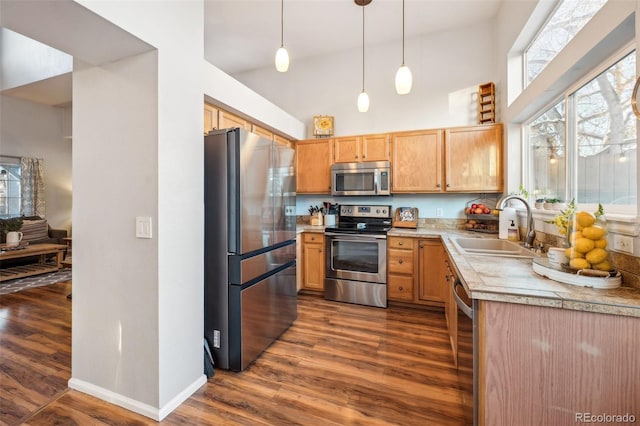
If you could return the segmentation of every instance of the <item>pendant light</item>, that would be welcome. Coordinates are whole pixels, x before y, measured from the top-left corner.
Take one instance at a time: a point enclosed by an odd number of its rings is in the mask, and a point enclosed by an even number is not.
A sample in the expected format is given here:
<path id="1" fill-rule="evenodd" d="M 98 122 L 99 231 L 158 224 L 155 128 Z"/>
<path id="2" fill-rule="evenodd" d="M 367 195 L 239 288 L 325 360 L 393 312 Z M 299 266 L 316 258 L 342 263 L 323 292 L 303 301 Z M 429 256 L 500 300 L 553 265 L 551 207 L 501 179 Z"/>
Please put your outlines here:
<path id="1" fill-rule="evenodd" d="M 369 97 L 365 90 L 365 48 L 364 44 L 365 40 L 365 28 L 364 11 L 364 7 L 369 4 L 373 0 L 354 0 L 356 4 L 362 7 L 362 19 L 363 23 L 362 26 L 362 91 L 358 97 L 357 104 L 359 112 L 367 112 L 369 108 Z"/>
<path id="2" fill-rule="evenodd" d="M 289 65 L 289 56 L 283 42 L 284 23 L 283 10 L 283 6 L 284 0 L 281 0 L 281 46 L 277 51 L 275 57 L 275 64 L 277 71 L 282 72 L 287 72 Z"/>
<path id="3" fill-rule="evenodd" d="M 396 91 L 400 95 L 408 94 L 411 90 L 412 84 L 412 75 L 410 70 L 408 66 L 406 66 L 404 62 L 405 58 L 405 1 L 403 0 L 402 5 L 402 64 L 396 73 L 395 82 Z"/>

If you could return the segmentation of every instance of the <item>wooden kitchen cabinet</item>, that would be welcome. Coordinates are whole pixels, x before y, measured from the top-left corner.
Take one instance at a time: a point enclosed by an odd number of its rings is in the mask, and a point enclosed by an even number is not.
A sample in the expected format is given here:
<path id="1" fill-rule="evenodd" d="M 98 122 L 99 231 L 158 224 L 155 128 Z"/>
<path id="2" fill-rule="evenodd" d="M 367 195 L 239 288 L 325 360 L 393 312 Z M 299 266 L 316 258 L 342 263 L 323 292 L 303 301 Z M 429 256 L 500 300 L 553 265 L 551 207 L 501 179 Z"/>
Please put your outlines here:
<path id="1" fill-rule="evenodd" d="M 381 134 L 379 135 L 365 135 L 359 136 L 341 137 L 333 139 L 334 149 L 334 163 L 357 162 L 382 161 L 389 160 L 390 156 L 389 141 L 389 134 Z"/>
<path id="2" fill-rule="evenodd" d="M 417 241 L 412 238 L 406 237 L 389 237 L 387 242 L 388 246 L 387 252 L 388 270 L 387 280 L 388 284 L 388 299 L 398 301 L 413 302 L 414 298 L 414 288 L 416 259 L 417 251 L 413 248 L 417 245 Z"/>
<path id="3" fill-rule="evenodd" d="M 392 193 L 420 193 L 443 192 L 443 173 L 442 162 L 443 138 L 444 132 L 441 130 L 426 130 L 420 131 L 397 133 L 393 134 L 391 142 L 392 150 L 391 160 L 392 164 Z"/>
<path id="4" fill-rule="evenodd" d="M 302 262 L 302 270 L 303 278 L 302 287 L 309 290 L 324 291 L 325 267 L 324 238 L 324 233 L 303 233 Z"/>
<path id="5" fill-rule="evenodd" d="M 238 127 L 250 131 L 252 130 L 252 124 L 246 120 L 242 118 L 227 112 L 223 110 L 219 110 L 219 125 L 221 129 L 233 128 Z"/>
<path id="6" fill-rule="evenodd" d="M 501 124 L 485 125 L 445 129 L 445 191 L 450 192 L 503 192 L 503 128 Z"/>
<path id="7" fill-rule="evenodd" d="M 274 140 L 274 135 L 272 132 L 254 124 L 251 124 L 251 132 L 255 134 L 259 135 L 269 140 Z"/>
<path id="8" fill-rule="evenodd" d="M 446 269 L 445 259 L 446 255 L 442 242 L 438 239 L 421 239 L 419 242 L 418 283 L 417 302 L 420 303 L 432 304 L 436 306 L 444 306 L 447 292 L 447 286 L 445 281 Z"/>
<path id="9" fill-rule="evenodd" d="M 333 145 L 330 139 L 314 139 L 310 140 L 296 141 L 296 192 L 299 194 L 331 194 L 331 178 L 330 173 L 333 150 Z"/>
<path id="10" fill-rule="evenodd" d="M 206 135 L 210 131 L 219 128 L 218 116 L 219 110 L 211 105 L 204 103 L 204 134 Z"/>

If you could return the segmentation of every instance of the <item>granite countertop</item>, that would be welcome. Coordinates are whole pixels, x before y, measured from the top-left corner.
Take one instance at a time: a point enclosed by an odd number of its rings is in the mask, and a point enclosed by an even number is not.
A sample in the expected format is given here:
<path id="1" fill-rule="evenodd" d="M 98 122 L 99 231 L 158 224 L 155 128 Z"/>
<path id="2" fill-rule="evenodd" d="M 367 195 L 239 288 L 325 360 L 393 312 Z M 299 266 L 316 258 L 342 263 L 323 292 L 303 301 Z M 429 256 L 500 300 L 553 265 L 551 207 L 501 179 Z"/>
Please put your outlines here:
<path id="1" fill-rule="evenodd" d="M 622 287 L 614 289 L 596 289 L 561 283 L 536 274 L 531 267 L 532 259 L 462 254 L 453 244 L 450 238 L 457 237 L 497 238 L 495 235 L 481 234 L 475 232 L 425 228 L 411 229 L 394 228 L 389 232 L 388 236 L 404 236 L 422 238 L 440 238 L 451 258 L 467 292 L 474 299 L 543 306 L 583 311 L 627 316 L 640 317 L 640 290 L 628 287 Z M 298 225 L 298 232 L 323 232 L 323 226 Z"/>

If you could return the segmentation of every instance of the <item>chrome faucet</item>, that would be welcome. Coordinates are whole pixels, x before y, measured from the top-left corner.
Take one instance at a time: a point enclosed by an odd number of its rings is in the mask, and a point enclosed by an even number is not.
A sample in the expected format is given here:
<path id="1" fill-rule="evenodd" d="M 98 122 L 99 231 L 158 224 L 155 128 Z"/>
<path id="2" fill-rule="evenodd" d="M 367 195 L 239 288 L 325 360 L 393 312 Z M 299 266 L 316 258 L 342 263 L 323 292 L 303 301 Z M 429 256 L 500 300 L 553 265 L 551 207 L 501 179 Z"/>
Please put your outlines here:
<path id="1" fill-rule="evenodd" d="M 503 210 L 505 204 L 507 200 L 513 199 L 517 199 L 521 201 L 525 206 L 527 211 L 527 228 L 525 237 L 524 242 L 524 247 L 529 248 L 534 248 L 534 241 L 536 236 L 531 208 L 527 201 L 523 198 L 517 195 L 506 195 L 501 198 L 497 201 L 496 208 L 498 210 Z"/>

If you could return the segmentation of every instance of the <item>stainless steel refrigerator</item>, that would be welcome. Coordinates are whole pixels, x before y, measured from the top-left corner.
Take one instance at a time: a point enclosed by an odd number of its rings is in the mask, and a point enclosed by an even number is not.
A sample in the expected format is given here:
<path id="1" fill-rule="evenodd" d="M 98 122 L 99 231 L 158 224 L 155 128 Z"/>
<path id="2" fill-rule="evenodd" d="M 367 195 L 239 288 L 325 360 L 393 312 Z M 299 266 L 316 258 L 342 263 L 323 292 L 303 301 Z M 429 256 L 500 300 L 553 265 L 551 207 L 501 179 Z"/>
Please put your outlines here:
<path id="1" fill-rule="evenodd" d="M 205 337 L 212 351 L 216 368 L 242 371 L 291 325 L 297 316 L 296 267 L 295 231 L 296 227 L 295 200 L 294 150 L 291 144 L 272 141 L 241 129 L 236 128 L 209 132 L 204 141 L 205 241 L 204 256 Z"/>

